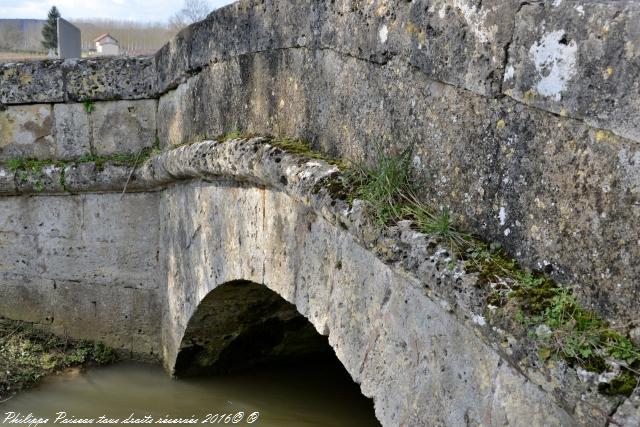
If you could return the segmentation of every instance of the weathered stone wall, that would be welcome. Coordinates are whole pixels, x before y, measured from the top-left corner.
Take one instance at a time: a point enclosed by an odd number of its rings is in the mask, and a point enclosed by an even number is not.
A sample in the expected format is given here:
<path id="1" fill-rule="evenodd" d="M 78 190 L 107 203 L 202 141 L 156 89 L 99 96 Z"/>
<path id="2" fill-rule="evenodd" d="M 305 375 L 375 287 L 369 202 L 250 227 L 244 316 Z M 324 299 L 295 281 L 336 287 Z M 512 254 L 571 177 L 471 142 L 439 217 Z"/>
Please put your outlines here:
<path id="1" fill-rule="evenodd" d="M 158 114 L 160 141 L 165 147 L 237 130 L 303 137 L 312 142 L 314 147 L 338 157 L 371 160 L 381 148 L 395 153 L 414 143 L 414 163 L 424 179 L 423 197 L 437 205 L 449 205 L 465 229 L 502 244 L 527 267 L 543 269 L 559 281 L 574 288 L 584 304 L 623 324 L 636 320 L 634 308 L 640 301 L 638 284 L 640 248 L 638 239 L 640 176 L 636 166 L 640 155 L 636 115 L 640 112 L 638 89 L 638 6 L 633 2 L 568 1 L 551 3 L 444 1 L 412 1 L 262 2 L 242 1 L 213 13 L 208 19 L 187 29 L 155 56 L 160 94 Z"/>
<path id="2" fill-rule="evenodd" d="M 379 146 L 393 152 L 415 143 L 415 163 L 425 179 L 423 198 L 452 209 L 465 229 L 502 244 L 527 267 L 543 269 L 576 290 L 583 302 L 611 319 L 625 323 L 634 320 L 633 308 L 639 301 L 638 233 L 640 180 L 636 166 L 639 158 L 638 29 L 639 6 L 633 1 L 606 2 L 591 0 L 534 3 L 506 0 L 476 2 L 469 0 L 370 1 L 346 0 L 335 1 L 245 0 L 212 13 L 209 18 L 184 30 L 152 58 L 129 58 L 47 61 L 2 65 L 0 103 L 10 105 L 0 116 L 0 157 L 70 158 L 87 153 L 134 152 L 154 142 L 154 101 L 138 101 L 134 104 L 98 104 L 92 116 L 83 113 L 80 104 L 54 104 L 66 101 L 159 98 L 157 134 L 165 147 L 237 130 L 304 137 L 317 148 L 343 158 L 372 160 Z M 144 112 L 130 114 L 131 106 Z"/>
<path id="3" fill-rule="evenodd" d="M 163 149 L 233 131 L 303 137 L 316 148 L 337 157 L 373 161 L 380 149 L 393 153 L 414 145 L 414 164 L 424 184 L 421 197 L 435 205 L 450 207 L 463 227 L 490 241 L 499 241 L 525 266 L 542 269 L 575 290 L 585 305 L 626 326 L 635 326 L 640 287 L 640 181 L 639 6 L 633 1 L 566 0 L 550 2 L 449 0 L 312 0 L 244 0 L 218 11 L 182 32 L 152 58 L 114 58 L 5 64 L 0 67 L 0 161 L 21 158 L 76 160 L 81 157 L 137 153 L 159 141 Z M 2 166 L 0 173 L 1 209 L 6 210 L 0 314 L 44 323 L 77 337 L 84 334 L 136 352 L 157 352 L 161 306 L 171 303 L 163 321 L 163 356 L 171 366 L 190 315 L 210 290 L 233 279 L 265 284 L 293 303 L 330 341 L 349 372 L 376 401 L 377 416 L 387 424 L 419 424 L 414 405 L 433 404 L 421 418 L 455 424 L 464 422 L 464 413 L 450 408 L 467 408 L 469 418 L 481 424 L 527 423 L 560 424 L 604 422 L 596 407 L 612 413 L 617 403 L 570 392 L 574 376 L 538 370 L 498 348 L 499 339 L 464 318 L 474 312 L 471 286 L 458 293 L 459 284 L 424 267 L 421 274 L 442 286 L 434 296 L 399 268 L 385 264 L 359 236 L 358 226 L 344 230 L 334 210 L 288 191 L 298 182 L 280 169 L 247 164 L 223 168 L 208 156 L 206 143 L 149 163 L 132 175 L 130 167 L 82 161 L 49 167 L 38 178 Z M 175 184 L 177 179 L 216 178 L 216 171 L 230 182 Z M 85 212 L 95 215 L 93 232 L 76 229 Z M 334 261 L 347 252 L 355 257 L 351 267 L 338 269 Z M 360 281 L 374 271 L 389 283 Z M 620 410 L 637 411 L 637 400 L 630 399 Z M 358 287 L 325 288 L 336 283 L 358 283 Z M 24 298 L 24 309 L 6 302 Z M 73 243 L 48 248 L 54 239 Z M 484 368 L 470 373 L 461 368 L 472 365 Z M 403 245 L 416 243 L 407 231 Z M 116 195 L 126 188 L 141 194 Z M 422 350 L 447 349 L 427 356 Z M 454 379 L 457 372 L 472 385 Z M 151 192 L 171 185 L 162 195 Z M 52 222 L 51 231 L 37 229 Z M 318 244 L 311 248 L 303 236 Z"/>
<path id="4" fill-rule="evenodd" d="M 0 65 L 0 163 L 0 226 L 0 316 L 29 321 L 62 335 L 99 340 L 124 353 L 155 360 L 160 357 L 160 325 L 163 290 L 160 273 L 163 264 L 159 258 L 158 194 L 149 186 L 144 193 L 119 194 L 126 188 L 130 191 L 139 189 L 136 182 L 131 182 L 131 166 L 98 163 L 93 160 L 135 155 L 157 144 L 157 135 L 154 61 L 149 58 L 113 58 L 107 59 L 45 61 Z M 33 158 L 52 163 L 42 169 L 18 165 Z"/>
<path id="5" fill-rule="evenodd" d="M 156 122 L 157 100 L 147 100 L 98 102 L 88 105 L 78 103 L 38 104 L 7 106 L 0 114 L 0 160 L 23 158 L 70 160 L 89 155 L 106 156 L 125 153 L 136 153 L 145 148 L 153 146 L 156 140 Z"/>
<path id="6" fill-rule="evenodd" d="M 117 194 L 89 194 L 68 196 L 10 197 L 0 198 L 0 315 L 14 319 L 34 322 L 62 335 L 99 340 L 119 350 L 156 359 L 159 353 L 159 325 L 162 308 L 158 238 L 159 234 L 158 195 L 154 193 L 121 195 Z"/>
<path id="7" fill-rule="evenodd" d="M 451 257 L 434 239 L 416 232 L 407 224 L 400 224 L 380 234 L 364 215 L 361 204 L 349 205 L 318 184 L 337 169 L 321 161 L 300 159 L 268 144 L 262 137 L 248 141 L 206 142 L 187 145 L 153 157 L 134 172 L 136 190 L 164 189 L 159 193 L 103 194 L 48 196 L 61 190 L 53 185 L 44 188 L 38 197 L 5 197 L 10 234 L 22 235 L 37 222 L 43 229 L 35 233 L 36 244 L 32 250 L 19 239 L 6 253 L 6 259 L 27 251 L 39 254 L 36 274 L 4 279 L 9 285 L 2 289 L 7 302 L 23 299 L 29 304 L 0 306 L 1 315 L 57 325 L 59 332 L 101 340 L 136 353 L 158 351 L 154 344 L 161 344 L 161 355 L 168 369 L 173 370 L 180 350 L 190 349 L 188 325 L 203 319 L 197 313 L 201 305 L 226 303 L 215 299 L 219 287 L 240 280 L 261 283 L 291 303 L 324 335 L 364 394 L 374 399 L 377 417 L 386 425 L 459 424 L 468 420 L 484 425 L 521 424 L 523 419 L 530 425 L 602 425 L 624 400 L 599 394 L 595 383 L 564 363 L 539 364 L 534 353 L 506 331 L 490 327 L 481 315 L 485 302 L 477 275 L 464 273 L 462 260 L 451 268 Z M 105 167 L 105 180 L 98 179 L 92 168 L 65 167 L 90 188 L 113 192 L 122 182 L 119 168 Z M 635 399 L 621 405 L 621 417 L 636 418 Z M 47 231 L 49 226 L 67 220 L 81 230 L 79 238 L 73 228 Z M 221 319 L 219 334 L 236 332 L 234 325 Z M 94 206 L 66 206 L 79 199 L 105 203 Z M 64 214 L 45 210 L 60 199 Z M 57 299 L 59 283 L 66 287 L 63 301 Z M 63 309 L 52 320 L 48 310 Z M 69 239 L 69 249 L 56 242 Z M 25 211 L 34 216 L 16 216 Z"/>

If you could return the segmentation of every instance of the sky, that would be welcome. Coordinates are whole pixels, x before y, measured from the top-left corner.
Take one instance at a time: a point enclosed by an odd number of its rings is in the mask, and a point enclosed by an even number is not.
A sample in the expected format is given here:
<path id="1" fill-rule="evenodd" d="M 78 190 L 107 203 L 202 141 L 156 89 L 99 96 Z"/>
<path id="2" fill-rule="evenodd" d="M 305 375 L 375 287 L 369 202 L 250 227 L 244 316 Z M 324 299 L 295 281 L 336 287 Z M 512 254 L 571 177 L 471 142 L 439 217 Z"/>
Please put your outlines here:
<path id="1" fill-rule="evenodd" d="M 165 21 L 183 7 L 183 0 L 0 0 L 0 18 L 22 18 L 45 19 L 48 11 L 53 5 L 57 6 L 61 13 L 62 17 L 69 19 L 88 18 L 100 18 L 132 20 L 142 22 L 154 22 Z M 208 0 L 212 10 L 231 3 L 235 0 Z"/>

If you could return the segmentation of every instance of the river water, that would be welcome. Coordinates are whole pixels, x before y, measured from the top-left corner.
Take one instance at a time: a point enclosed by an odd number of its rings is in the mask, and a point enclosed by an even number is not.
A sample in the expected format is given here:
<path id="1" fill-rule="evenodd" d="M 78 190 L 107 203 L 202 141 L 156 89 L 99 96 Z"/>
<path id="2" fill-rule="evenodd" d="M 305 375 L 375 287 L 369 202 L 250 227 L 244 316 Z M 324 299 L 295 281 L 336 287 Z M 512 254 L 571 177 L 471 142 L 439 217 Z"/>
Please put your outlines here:
<path id="1" fill-rule="evenodd" d="M 73 425 L 69 421 L 93 420 L 93 424 L 110 419 L 123 426 L 132 413 L 135 420 L 156 423 L 163 420 L 174 421 L 172 425 L 194 425 L 184 420 L 197 420 L 199 424 L 208 423 L 219 424 L 252 425 L 264 427 L 379 426 L 375 418 L 372 402 L 360 395 L 359 388 L 338 364 L 323 364 L 318 366 L 269 368 L 248 373 L 184 380 L 171 380 L 159 366 L 126 362 L 106 367 L 91 368 L 83 372 L 77 370 L 47 379 L 36 388 L 19 394 L 0 406 L 0 425 L 15 425 L 28 426 L 29 422 L 21 424 L 9 423 L 10 412 L 20 413 L 13 421 L 32 414 L 33 418 L 48 419 L 48 423 L 38 425 Z"/>

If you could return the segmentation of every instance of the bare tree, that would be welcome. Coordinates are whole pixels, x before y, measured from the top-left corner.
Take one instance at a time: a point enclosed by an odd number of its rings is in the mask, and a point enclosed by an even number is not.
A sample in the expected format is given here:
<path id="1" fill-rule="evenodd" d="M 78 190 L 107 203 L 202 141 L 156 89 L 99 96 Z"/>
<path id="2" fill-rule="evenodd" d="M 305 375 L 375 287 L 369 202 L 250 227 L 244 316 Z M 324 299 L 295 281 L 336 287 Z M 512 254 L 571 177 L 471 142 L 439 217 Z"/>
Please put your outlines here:
<path id="1" fill-rule="evenodd" d="M 0 27 L 0 49 L 13 50 L 18 50 L 21 46 L 22 37 L 22 33 L 17 23 L 10 22 L 5 24 Z"/>
<path id="2" fill-rule="evenodd" d="M 177 32 L 182 28 L 192 23 L 205 19 L 208 14 L 211 10 L 211 8 L 206 0 L 185 0 L 183 7 L 181 10 L 169 19 L 169 26 L 172 30 Z"/>

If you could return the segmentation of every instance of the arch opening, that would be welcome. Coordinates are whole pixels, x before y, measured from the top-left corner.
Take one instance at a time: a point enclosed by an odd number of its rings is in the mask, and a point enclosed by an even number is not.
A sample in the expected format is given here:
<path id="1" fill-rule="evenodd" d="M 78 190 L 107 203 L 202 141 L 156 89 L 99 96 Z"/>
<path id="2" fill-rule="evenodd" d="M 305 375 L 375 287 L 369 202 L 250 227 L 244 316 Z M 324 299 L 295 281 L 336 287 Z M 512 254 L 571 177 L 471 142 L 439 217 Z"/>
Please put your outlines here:
<path id="1" fill-rule="evenodd" d="M 310 322 L 297 311 L 296 307 L 263 285 L 247 281 L 234 281 L 218 286 L 203 299 L 189 321 L 180 346 L 173 374 L 178 377 L 206 376 L 215 374 L 245 371 L 268 365 L 274 366 L 309 363 L 339 363 L 326 337 L 318 333 Z"/>

